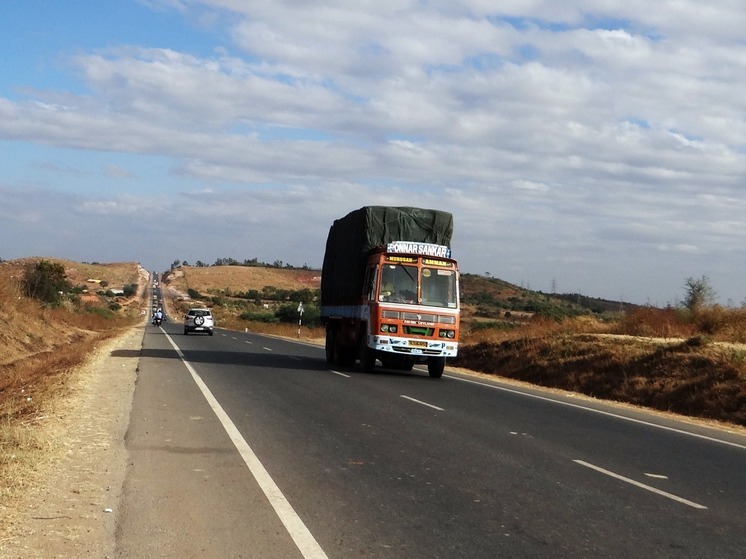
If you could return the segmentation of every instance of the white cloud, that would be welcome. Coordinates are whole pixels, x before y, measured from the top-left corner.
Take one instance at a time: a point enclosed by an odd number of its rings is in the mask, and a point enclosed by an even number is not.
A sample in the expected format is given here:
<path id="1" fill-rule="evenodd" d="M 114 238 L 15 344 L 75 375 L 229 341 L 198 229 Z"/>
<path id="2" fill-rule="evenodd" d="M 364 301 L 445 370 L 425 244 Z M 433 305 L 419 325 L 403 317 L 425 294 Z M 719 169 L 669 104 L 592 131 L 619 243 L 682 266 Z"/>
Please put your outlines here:
<path id="1" fill-rule="evenodd" d="M 45 245 L 64 251 L 64 239 L 83 239 L 106 222 L 110 247 L 142 251 L 168 264 L 188 245 L 190 260 L 230 256 L 318 264 L 331 220 L 367 203 L 450 208 L 456 220 L 454 246 L 467 271 L 488 272 L 512 281 L 548 282 L 550 277 L 593 295 L 615 297 L 622 291 L 640 301 L 670 299 L 684 277 L 709 274 L 724 296 L 742 301 L 743 247 L 746 114 L 746 48 L 741 40 L 746 8 L 732 1 L 701 2 L 532 1 L 338 2 L 146 0 L 141 4 L 195 21 L 195 35 L 214 43 L 194 52 L 164 42 L 110 44 L 70 50 L 76 88 L 14 82 L 12 92 L 0 89 L 0 138 L 15 146 L 48 146 L 57 159 L 33 158 L 0 188 L 0 212 L 36 222 L 57 221 L 64 232 L 52 243 L 53 228 L 41 227 L 15 245 L 17 252 Z M 183 225 L 185 215 L 197 215 L 211 226 L 193 237 Z M 148 162 L 154 155 L 169 161 L 170 175 L 153 174 Z M 75 196 L 61 195 L 48 205 L 49 192 L 76 192 L 75 178 L 88 185 Z M 152 199 L 132 195 L 131 185 L 158 194 Z M 0 151 L 0 160 L 18 165 L 9 153 Z M 125 166 L 113 157 L 123 153 L 131 156 Z M 147 235 L 162 239 L 155 250 Z M 130 158 L 144 155 L 142 168 Z"/>

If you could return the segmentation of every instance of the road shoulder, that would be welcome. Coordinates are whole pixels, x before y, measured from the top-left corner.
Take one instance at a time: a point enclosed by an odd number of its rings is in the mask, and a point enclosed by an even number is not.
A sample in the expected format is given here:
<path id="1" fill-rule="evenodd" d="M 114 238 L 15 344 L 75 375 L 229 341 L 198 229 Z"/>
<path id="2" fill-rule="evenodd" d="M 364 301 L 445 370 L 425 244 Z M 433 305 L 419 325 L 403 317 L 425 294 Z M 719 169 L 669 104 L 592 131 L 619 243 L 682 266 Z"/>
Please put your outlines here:
<path id="1" fill-rule="evenodd" d="M 39 464 L 39 484 L 31 486 L 27 493 L 14 503 L 14 510 L 5 510 L 6 528 L 2 538 L 0 557 L 111 557 L 114 551 L 116 518 L 126 469 L 127 454 L 124 441 L 128 426 L 144 332 L 140 325 L 129 329 L 121 336 L 103 343 L 84 366 L 71 373 L 69 392 L 56 403 L 54 411 L 47 416 L 44 428 L 54 447 L 47 464 Z"/>

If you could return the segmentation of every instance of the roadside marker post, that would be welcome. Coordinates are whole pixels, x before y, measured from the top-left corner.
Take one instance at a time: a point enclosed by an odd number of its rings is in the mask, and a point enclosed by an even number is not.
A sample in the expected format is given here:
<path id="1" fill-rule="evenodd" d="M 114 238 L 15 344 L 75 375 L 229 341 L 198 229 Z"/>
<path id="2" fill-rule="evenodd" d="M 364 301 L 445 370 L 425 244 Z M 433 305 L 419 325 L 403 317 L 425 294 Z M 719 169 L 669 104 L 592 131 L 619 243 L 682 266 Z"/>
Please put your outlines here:
<path id="1" fill-rule="evenodd" d="M 298 329 L 297 338 L 300 339 L 301 326 L 302 322 L 302 316 L 304 311 L 304 307 L 302 302 L 300 302 L 298 306 L 297 310 L 299 313 Z"/>

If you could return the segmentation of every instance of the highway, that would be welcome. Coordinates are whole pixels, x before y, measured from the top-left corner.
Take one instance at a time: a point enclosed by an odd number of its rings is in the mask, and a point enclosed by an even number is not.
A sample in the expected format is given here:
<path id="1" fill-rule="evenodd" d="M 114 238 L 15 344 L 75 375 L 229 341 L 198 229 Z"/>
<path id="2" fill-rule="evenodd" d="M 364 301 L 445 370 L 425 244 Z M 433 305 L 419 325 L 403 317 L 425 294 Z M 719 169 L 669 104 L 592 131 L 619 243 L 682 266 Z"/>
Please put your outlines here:
<path id="1" fill-rule="evenodd" d="M 430 379 L 425 371 L 364 373 L 358 369 L 329 369 L 323 349 L 292 341 L 217 328 L 214 336 L 183 335 L 181 322 L 168 321 L 160 328 L 147 325 L 126 444 L 130 458 L 117 525 L 117 557 L 407 558 L 528 558 L 551 557 L 742 558 L 746 549 L 746 436 L 631 409 L 447 371 L 442 379 Z"/>

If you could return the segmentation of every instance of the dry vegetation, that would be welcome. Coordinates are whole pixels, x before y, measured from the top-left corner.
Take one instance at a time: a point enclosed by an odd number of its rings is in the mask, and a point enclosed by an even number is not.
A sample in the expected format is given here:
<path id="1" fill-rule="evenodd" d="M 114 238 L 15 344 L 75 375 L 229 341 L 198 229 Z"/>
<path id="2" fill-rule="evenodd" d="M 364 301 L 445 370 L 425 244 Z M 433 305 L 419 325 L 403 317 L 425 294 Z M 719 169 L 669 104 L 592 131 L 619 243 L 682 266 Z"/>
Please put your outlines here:
<path id="1" fill-rule="evenodd" d="M 261 290 L 265 287 L 273 287 L 283 289 L 301 289 L 305 287 L 315 289 L 320 286 L 320 271 L 284 268 L 280 269 L 258 266 L 212 266 L 210 267 L 184 267 L 176 269 L 171 273 L 168 285 L 175 288 L 184 293 L 190 288 L 206 294 L 213 294 L 219 291 L 229 290 L 233 292 L 246 291 L 252 289 Z"/>
<path id="2" fill-rule="evenodd" d="M 0 500 L 25 486 L 29 471 L 52 442 L 44 439 L 41 431 L 35 428 L 53 410 L 55 398 L 65 392 L 68 373 L 86 360 L 95 346 L 104 340 L 118 335 L 140 318 L 140 297 L 118 301 L 120 309 L 113 313 L 108 307 L 113 302 L 95 293 L 81 296 L 76 302 L 68 302 L 58 308 L 50 308 L 35 300 L 23 296 L 19 282 L 25 261 L 0 262 L 0 322 L 3 326 L 3 341 L 0 357 Z M 136 263 L 95 265 L 59 261 L 65 266 L 67 277 L 73 285 L 85 284 L 88 278 L 103 279 L 112 287 L 143 282 Z"/>

